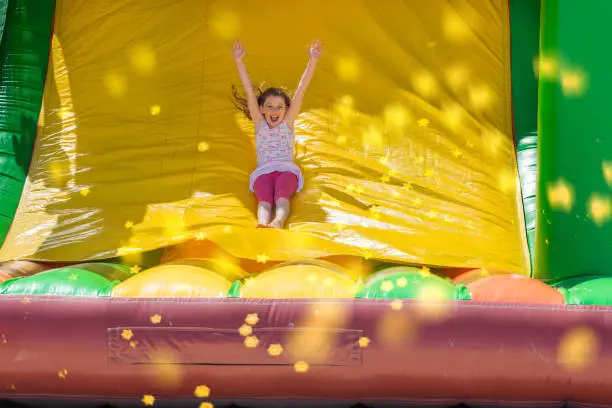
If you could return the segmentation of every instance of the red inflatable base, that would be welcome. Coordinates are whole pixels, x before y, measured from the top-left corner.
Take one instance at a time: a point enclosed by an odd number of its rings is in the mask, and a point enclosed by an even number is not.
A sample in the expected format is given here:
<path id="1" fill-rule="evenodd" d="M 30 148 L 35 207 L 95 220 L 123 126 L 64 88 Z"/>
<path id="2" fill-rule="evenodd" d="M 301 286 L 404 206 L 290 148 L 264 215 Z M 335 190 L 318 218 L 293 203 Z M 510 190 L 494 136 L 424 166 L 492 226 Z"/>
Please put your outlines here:
<path id="1" fill-rule="evenodd" d="M 455 302 L 425 307 L 419 303 L 363 300 L 331 300 L 322 302 L 302 300 L 192 299 L 139 299 L 0 296 L 0 400 L 70 403 L 98 402 L 143 404 L 143 396 L 154 397 L 154 407 L 171 406 L 181 401 L 199 402 L 212 401 L 218 407 L 235 403 L 241 406 L 281 406 L 283 402 L 349 407 L 358 403 L 374 406 L 451 406 L 462 402 L 471 406 L 563 406 L 567 402 L 582 406 L 612 405 L 612 308 L 494 304 Z M 194 396 L 199 385 L 209 387 L 210 397 Z M 318 360 L 322 348 L 328 350 L 325 357 Z M 305 363 L 296 364 L 296 358 L 304 358 Z"/>

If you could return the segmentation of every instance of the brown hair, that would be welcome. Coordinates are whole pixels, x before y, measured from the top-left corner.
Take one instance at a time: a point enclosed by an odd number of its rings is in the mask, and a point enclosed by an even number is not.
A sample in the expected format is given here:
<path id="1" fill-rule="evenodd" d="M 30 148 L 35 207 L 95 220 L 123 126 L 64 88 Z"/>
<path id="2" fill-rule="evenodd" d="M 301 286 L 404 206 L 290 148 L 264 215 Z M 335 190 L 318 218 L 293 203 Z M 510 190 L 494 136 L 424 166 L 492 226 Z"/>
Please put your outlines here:
<path id="1" fill-rule="evenodd" d="M 255 90 L 257 98 L 258 105 L 262 107 L 269 96 L 277 96 L 283 98 L 287 107 L 289 107 L 291 103 L 291 99 L 288 93 L 284 89 L 272 87 L 266 89 L 264 92 L 261 87 Z M 249 110 L 247 97 L 242 95 L 238 90 L 237 85 L 232 85 L 233 105 L 246 115 L 247 119 L 252 120 Z"/>

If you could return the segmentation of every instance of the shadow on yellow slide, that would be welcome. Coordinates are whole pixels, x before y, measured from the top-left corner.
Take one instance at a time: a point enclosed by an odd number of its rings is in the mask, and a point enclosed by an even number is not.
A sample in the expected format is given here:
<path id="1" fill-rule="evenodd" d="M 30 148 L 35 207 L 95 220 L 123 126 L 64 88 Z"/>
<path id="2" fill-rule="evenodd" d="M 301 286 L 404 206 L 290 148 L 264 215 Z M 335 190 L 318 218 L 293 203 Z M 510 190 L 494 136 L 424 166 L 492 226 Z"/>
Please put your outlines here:
<path id="1" fill-rule="evenodd" d="M 71 261 L 119 256 L 205 238 L 237 257 L 255 259 L 260 255 L 276 261 L 344 255 L 450 267 L 484 267 L 527 274 L 528 264 L 511 131 L 507 5 L 505 0 L 324 1 L 280 2 L 264 7 L 259 2 L 239 0 L 184 0 L 151 4 L 137 0 L 98 0 L 95 7 L 84 0 L 58 0 L 52 48 L 39 134 L 26 188 L 13 227 L 0 253 L 0 260 L 29 259 Z M 312 38 L 320 38 L 327 46 L 297 122 L 297 160 L 307 178 L 304 190 L 295 197 L 287 230 L 255 230 L 255 201 L 248 189 L 248 176 L 256 165 L 252 125 L 232 107 L 230 85 L 239 82 L 230 50 L 231 40 L 241 38 L 247 50 L 246 63 L 254 82 L 294 89 L 307 60 L 307 46 Z"/>

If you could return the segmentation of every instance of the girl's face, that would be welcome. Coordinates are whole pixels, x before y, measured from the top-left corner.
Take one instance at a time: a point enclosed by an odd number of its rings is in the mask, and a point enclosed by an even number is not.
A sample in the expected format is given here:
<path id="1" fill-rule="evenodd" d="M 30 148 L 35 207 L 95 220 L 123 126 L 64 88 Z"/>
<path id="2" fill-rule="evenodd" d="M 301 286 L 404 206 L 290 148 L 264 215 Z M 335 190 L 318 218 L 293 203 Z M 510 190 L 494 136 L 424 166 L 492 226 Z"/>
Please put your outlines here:
<path id="1" fill-rule="evenodd" d="M 279 125 L 284 119 L 287 109 L 284 98 L 277 96 L 269 96 L 266 100 L 262 106 L 260 106 L 260 111 L 264 117 L 264 118 L 270 127 L 274 127 Z"/>

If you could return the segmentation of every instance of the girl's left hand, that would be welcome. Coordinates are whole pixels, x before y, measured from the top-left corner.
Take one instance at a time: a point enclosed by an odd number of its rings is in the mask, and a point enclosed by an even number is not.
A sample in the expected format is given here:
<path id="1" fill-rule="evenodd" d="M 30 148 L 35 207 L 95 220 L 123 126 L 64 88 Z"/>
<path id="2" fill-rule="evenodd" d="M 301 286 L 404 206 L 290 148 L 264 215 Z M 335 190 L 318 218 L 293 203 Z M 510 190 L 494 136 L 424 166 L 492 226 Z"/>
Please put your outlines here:
<path id="1" fill-rule="evenodd" d="M 318 60 L 320 57 L 324 49 L 320 40 L 314 40 L 310 46 L 309 50 L 309 54 L 312 59 Z"/>

